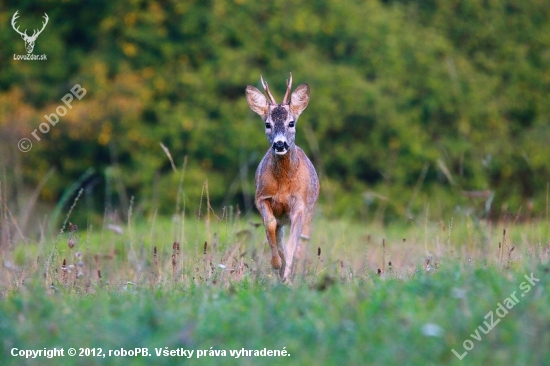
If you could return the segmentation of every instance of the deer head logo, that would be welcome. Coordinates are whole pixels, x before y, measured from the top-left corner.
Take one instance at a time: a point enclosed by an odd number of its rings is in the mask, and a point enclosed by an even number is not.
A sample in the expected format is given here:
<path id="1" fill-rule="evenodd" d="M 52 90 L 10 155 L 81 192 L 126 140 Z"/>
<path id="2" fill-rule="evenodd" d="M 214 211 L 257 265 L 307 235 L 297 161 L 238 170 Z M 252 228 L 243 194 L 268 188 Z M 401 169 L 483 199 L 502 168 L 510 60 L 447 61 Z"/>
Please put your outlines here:
<path id="1" fill-rule="evenodd" d="M 32 53 L 37 37 L 38 37 L 47 25 L 49 19 L 46 12 L 44 16 L 45 21 L 43 24 L 42 29 L 38 30 L 36 28 L 31 36 L 27 35 L 27 29 L 23 32 L 19 31 L 19 25 L 16 29 L 16 20 L 19 16 L 17 10 L 11 19 L 11 24 L 14 30 L 19 34 L 20 34 L 25 43 L 25 46 L 27 53 Z"/>

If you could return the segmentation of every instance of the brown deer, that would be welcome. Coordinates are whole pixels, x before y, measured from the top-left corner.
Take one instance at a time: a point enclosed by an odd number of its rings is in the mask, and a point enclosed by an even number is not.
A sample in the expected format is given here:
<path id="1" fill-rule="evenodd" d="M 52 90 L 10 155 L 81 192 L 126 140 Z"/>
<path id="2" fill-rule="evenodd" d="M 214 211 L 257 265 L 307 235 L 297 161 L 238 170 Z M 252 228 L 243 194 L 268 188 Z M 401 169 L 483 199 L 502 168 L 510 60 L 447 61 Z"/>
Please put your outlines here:
<path id="1" fill-rule="evenodd" d="M 258 88 L 248 85 L 246 89 L 246 98 L 251 109 L 263 118 L 265 125 L 265 131 L 270 147 L 258 166 L 255 176 L 255 203 L 262 217 L 271 251 L 271 263 L 274 269 L 278 269 L 283 280 L 288 281 L 293 273 L 293 261 L 295 256 L 299 259 L 301 252 L 300 238 L 308 240 L 310 236 L 310 227 L 314 206 L 318 198 L 320 186 L 317 174 L 313 165 L 301 148 L 295 145 L 296 124 L 299 116 L 307 106 L 310 98 L 309 86 L 305 83 L 298 86 L 291 96 L 292 74 L 290 74 L 286 92 L 281 104 L 277 103 L 269 90 L 268 85 L 261 76 L 261 82 L 269 100 Z M 290 225 L 290 231 L 287 243 L 283 247 L 284 225 Z"/>

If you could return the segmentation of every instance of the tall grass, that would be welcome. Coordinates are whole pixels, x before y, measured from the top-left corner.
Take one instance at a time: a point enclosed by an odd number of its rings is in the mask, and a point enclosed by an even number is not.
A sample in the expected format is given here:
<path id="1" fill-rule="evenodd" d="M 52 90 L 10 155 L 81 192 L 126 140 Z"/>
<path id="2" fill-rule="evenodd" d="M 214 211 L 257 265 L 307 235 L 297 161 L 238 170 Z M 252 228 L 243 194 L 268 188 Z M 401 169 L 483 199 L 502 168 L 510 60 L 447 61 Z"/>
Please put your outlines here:
<path id="1" fill-rule="evenodd" d="M 10 355 L 13 349 L 67 348 L 100 348 L 104 351 L 144 347 L 154 354 L 154 348 L 197 350 L 260 350 L 264 348 L 289 351 L 289 357 L 205 357 L 188 360 L 197 364 L 353 364 L 439 365 L 444 364 L 547 364 L 550 359 L 549 228 L 547 220 L 524 223 L 480 221 L 470 215 L 437 222 L 423 219 L 385 226 L 315 217 L 312 239 L 307 245 L 292 282 L 284 286 L 271 266 L 264 230 L 259 217 L 241 214 L 235 207 L 216 209 L 210 205 L 206 183 L 200 213 L 186 213 L 185 204 L 170 218 L 154 214 L 148 218 L 136 217 L 132 198 L 124 222 L 106 214 L 101 228 L 73 220 L 74 211 L 80 207 L 77 195 L 60 230 L 31 240 L 30 235 L 17 235 L 18 218 L 12 214 L 2 193 L 0 266 L 0 359 L 2 365 L 29 364 L 49 365 L 62 364 L 180 364 L 184 358 L 162 357 L 85 357 L 27 360 Z M 511 295 L 531 272 L 540 280 L 495 328 L 477 340 L 471 338 L 490 312 Z M 474 345 L 461 362 L 450 350 L 463 354 L 466 339 Z"/>
<path id="2" fill-rule="evenodd" d="M 169 218 L 153 215 L 147 220 L 137 220 L 132 214 L 132 203 L 127 216 L 127 223 L 110 223 L 106 220 L 101 228 L 95 229 L 91 225 L 71 223 L 70 216 L 79 199 L 77 195 L 58 233 L 46 240 L 34 241 L 27 239 L 16 242 L 4 241 L 1 253 L 3 265 L 0 271 L 0 286 L 3 294 L 16 289 L 33 276 L 41 279 L 46 287 L 64 287 L 86 293 L 105 285 L 121 286 L 130 283 L 135 286 L 177 285 L 185 288 L 204 285 L 230 286 L 246 279 L 266 286 L 278 284 L 278 278 L 270 266 L 264 230 L 260 219 L 255 216 L 242 217 L 232 208 L 223 208 L 219 214 L 210 205 L 205 182 L 206 202 L 195 217 L 185 218 L 185 209 Z M 307 243 L 293 280 L 293 286 L 312 286 L 323 277 L 329 277 L 340 283 L 371 281 L 374 276 L 405 278 L 412 276 L 419 271 L 437 271 L 442 264 L 493 266 L 502 271 L 531 263 L 548 261 L 550 247 L 548 243 L 548 227 L 546 222 L 535 222 L 505 226 L 501 223 L 481 222 L 470 216 L 433 223 L 426 220 L 391 226 L 364 225 L 348 221 L 329 221 L 318 217 L 314 222 L 314 234 L 311 242 Z M 2 223 L 3 238 L 11 233 L 16 224 L 11 225 L 4 213 Z"/>

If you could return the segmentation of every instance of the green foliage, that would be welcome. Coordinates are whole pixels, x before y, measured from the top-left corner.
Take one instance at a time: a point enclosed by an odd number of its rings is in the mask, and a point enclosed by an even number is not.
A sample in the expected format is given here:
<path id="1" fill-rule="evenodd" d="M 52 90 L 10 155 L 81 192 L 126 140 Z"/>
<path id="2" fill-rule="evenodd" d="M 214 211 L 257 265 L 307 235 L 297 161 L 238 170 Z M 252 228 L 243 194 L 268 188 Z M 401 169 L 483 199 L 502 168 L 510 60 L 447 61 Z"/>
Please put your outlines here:
<path id="1" fill-rule="evenodd" d="M 322 211 L 327 215 L 367 216 L 374 211 L 380 220 L 396 217 L 414 217 L 426 210 L 426 197 L 439 212 L 483 206 L 462 196 L 462 191 L 491 191 L 495 193 L 491 214 L 497 217 L 508 210 L 544 213 L 548 177 L 550 94 L 550 3 L 546 1 L 370 1 L 287 1 L 265 2 L 239 1 L 99 1 L 93 3 L 69 1 L 53 6 L 28 0 L 3 10 L 0 25 L 2 76 L 0 83 L 0 148 L 3 166 L 19 166 L 25 183 L 36 186 L 52 166 L 57 170 L 40 194 L 43 201 L 53 202 L 91 166 L 97 174 L 84 184 L 99 213 L 111 204 L 127 212 L 131 195 L 136 197 L 138 210 L 173 213 L 180 175 L 174 172 L 158 142 L 168 147 L 178 169 L 182 170 L 184 156 L 188 156 L 183 189 L 187 207 L 196 210 L 205 180 L 209 180 L 209 196 L 213 206 L 239 204 L 247 213 L 251 208 L 253 171 L 267 148 L 260 119 L 245 105 L 244 88 L 248 83 L 258 86 L 261 73 L 270 83 L 275 95 L 281 97 L 289 70 L 297 83 L 308 82 L 312 91 L 311 103 L 298 124 L 298 143 L 310 155 L 322 177 Z M 24 154 L 15 148 L 18 140 L 31 134 L 76 82 L 88 91 L 48 134 L 41 134 L 32 151 Z M 10 28 L 10 18 L 19 9 L 21 26 L 31 29 L 46 11 L 51 21 L 36 42 L 35 54 L 47 53 L 48 61 L 27 62 L 11 60 L 11 55 L 24 53 L 22 39 Z"/>

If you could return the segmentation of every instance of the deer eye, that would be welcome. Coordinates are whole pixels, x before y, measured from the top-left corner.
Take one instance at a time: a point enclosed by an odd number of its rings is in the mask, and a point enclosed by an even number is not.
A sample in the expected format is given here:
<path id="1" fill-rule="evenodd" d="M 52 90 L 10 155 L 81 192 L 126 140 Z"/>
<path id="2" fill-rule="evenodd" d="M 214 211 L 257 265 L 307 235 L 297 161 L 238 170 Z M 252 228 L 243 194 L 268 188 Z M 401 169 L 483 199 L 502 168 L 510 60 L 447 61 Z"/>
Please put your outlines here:
<path id="1" fill-rule="evenodd" d="M 295 121 L 290 121 L 289 123 L 289 127 L 291 127 L 291 128 L 295 126 Z"/>
<path id="2" fill-rule="evenodd" d="M 265 128 L 267 129 L 271 129 L 271 124 L 267 122 L 265 124 Z"/>

